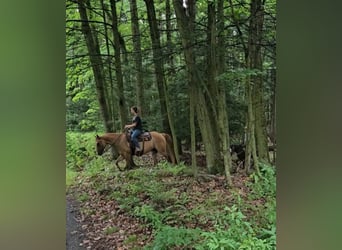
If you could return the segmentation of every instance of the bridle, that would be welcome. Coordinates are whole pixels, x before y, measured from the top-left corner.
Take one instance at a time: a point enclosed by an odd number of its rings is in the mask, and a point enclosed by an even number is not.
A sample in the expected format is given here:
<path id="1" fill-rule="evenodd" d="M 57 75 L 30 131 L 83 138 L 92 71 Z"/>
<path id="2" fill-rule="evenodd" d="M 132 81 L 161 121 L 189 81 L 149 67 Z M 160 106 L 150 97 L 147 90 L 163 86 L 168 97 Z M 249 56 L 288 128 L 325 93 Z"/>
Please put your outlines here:
<path id="1" fill-rule="evenodd" d="M 106 145 L 103 150 L 103 154 L 109 150 L 109 148 L 113 147 L 113 146 L 120 138 L 124 133 L 122 133 L 113 141 L 115 142 L 109 143 L 107 144 L 106 142 Z"/>
<path id="2" fill-rule="evenodd" d="M 110 144 L 106 144 L 106 145 L 103 150 L 103 154 L 107 152 L 108 151 L 111 146 L 112 148 L 112 145 Z"/>

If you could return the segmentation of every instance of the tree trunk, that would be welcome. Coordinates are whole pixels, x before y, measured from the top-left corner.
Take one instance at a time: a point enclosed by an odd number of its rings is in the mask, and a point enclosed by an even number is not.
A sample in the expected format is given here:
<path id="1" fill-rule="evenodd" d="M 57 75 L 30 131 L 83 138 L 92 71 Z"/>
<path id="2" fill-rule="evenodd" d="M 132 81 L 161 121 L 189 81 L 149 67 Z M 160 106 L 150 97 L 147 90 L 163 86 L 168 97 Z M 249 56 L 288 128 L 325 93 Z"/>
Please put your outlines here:
<path id="1" fill-rule="evenodd" d="M 126 104 L 124 96 L 123 83 L 123 78 L 121 62 L 121 58 L 120 53 L 121 55 L 120 42 L 120 35 L 118 29 L 118 25 L 116 9 L 116 1 L 114 0 L 110 0 L 111 5 L 112 17 L 112 25 L 114 44 L 115 70 L 118 90 L 117 94 L 118 98 L 118 103 L 120 119 L 121 122 L 120 126 L 121 130 L 127 122 L 128 117 L 127 115 Z"/>
<path id="2" fill-rule="evenodd" d="M 197 164 L 196 153 L 196 139 L 195 116 L 195 112 L 196 94 L 197 89 L 194 85 L 190 85 L 189 88 L 190 108 L 189 106 L 190 112 L 190 127 L 191 147 L 191 162 L 194 175 L 195 178 L 197 178 L 198 174 Z M 192 82 L 190 78 L 188 82 Z M 192 77 L 189 75 L 188 73 L 188 77 Z"/>
<path id="3" fill-rule="evenodd" d="M 206 153 L 206 160 L 208 172 L 213 173 L 217 172 L 220 160 L 216 155 L 220 152 L 215 151 L 215 147 L 218 142 L 214 140 L 212 122 L 210 119 L 208 107 L 203 91 L 207 92 L 206 85 L 200 75 L 196 67 L 195 56 L 193 50 L 194 38 L 192 35 L 194 30 L 195 10 L 195 0 L 188 0 L 188 8 L 184 9 L 182 6 L 182 2 L 177 0 L 173 0 L 173 3 L 176 14 L 178 27 L 184 51 L 184 55 L 187 67 L 190 90 L 196 88 L 196 103 L 194 103 L 196 109 L 197 117 Z M 212 103 L 211 99 L 210 103 Z"/>
<path id="4" fill-rule="evenodd" d="M 275 69 L 272 69 L 271 72 L 271 80 L 272 88 L 271 107 L 271 116 L 270 135 L 270 139 L 274 148 L 273 151 L 273 164 L 275 164 L 276 160 L 276 73 Z"/>
<path id="5" fill-rule="evenodd" d="M 105 89 L 106 94 L 107 106 L 109 110 L 110 117 L 112 129 L 114 132 L 114 122 L 115 118 L 114 105 L 114 94 L 113 96 L 114 90 L 114 82 L 112 72 L 112 57 L 110 52 L 109 41 L 109 37 L 107 27 L 107 22 L 106 13 L 105 11 L 106 7 L 104 3 L 104 0 L 101 0 L 102 13 L 103 17 L 104 27 L 104 35 L 106 47 L 107 54 L 107 58 L 106 61 L 108 69 L 107 69 L 109 77 L 109 86 Z"/>
<path id="6" fill-rule="evenodd" d="M 259 171 L 259 162 L 258 157 L 256 153 L 255 130 L 255 120 L 253 110 L 253 109 L 252 86 L 250 78 L 250 76 L 247 76 L 246 81 L 246 99 L 248 107 L 247 114 L 247 119 L 246 138 L 246 142 L 245 163 L 245 170 L 248 175 L 250 173 L 251 163 L 251 158 L 253 155 L 253 160 L 254 166 L 256 169 L 258 173 Z M 247 65 L 249 65 L 249 58 L 247 58 Z"/>
<path id="7" fill-rule="evenodd" d="M 165 12 L 166 14 L 166 28 L 167 46 L 167 53 L 168 63 L 170 66 L 170 70 L 172 74 L 175 74 L 175 69 L 174 65 L 173 52 L 172 38 L 171 31 L 172 28 L 171 23 L 171 11 L 170 0 L 166 0 Z"/>
<path id="8" fill-rule="evenodd" d="M 207 106 L 210 107 L 209 118 L 212 122 L 212 138 L 214 144 L 213 147 L 214 158 L 217 159 L 215 165 L 216 165 L 217 171 L 224 172 L 224 166 L 218 159 L 221 159 L 221 155 L 223 140 L 226 140 L 227 132 L 223 129 L 224 124 L 222 119 L 224 117 L 219 117 L 218 112 L 223 107 L 219 107 L 219 103 L 223 101 L 218 99 L 224 97 L 219 95 L 217 80 L 216 81 L 217 73 L 217 62 L 216 51 L 217 47 L 216 36 L 216 21 L 215 6 L 213 2 L 209 2 L 208 5 L 208 14 L 207 37 L 207 66 L 208 64 L 207 73 L 207 85 L 209 98 L 206 99 L 212 100 L 212 104 Z"/>
<path id="9" fill-rule="evenodd" d="M 251 5 L 251 14 L 249 34 L 249 68 L 253 70 L 257 70 L 257 74 L 251 76 L 251 81 L 253 85 L 253 110 L 255 122 L 255 136 L 258 155 L 260 160 L 268 163 L 270 162 L 269 157 L 267 141 L 266 122 L 263 97 L 263 85 L 262 66 L 261 43 L 264 12 L 261 0 L 252 0 Z"/>
<path id="10" fill-rule="evenodd" d="M 159 94 L 160 106 L 162 118 L 163 130 L 167 133 L 171 133 L 171 130 L 168 118 L 167 108 L 165 95 L 166 95 L 165 87 L 164 68 L 163 56 L 160 43 L 160 36 L 157 23 L 155 9 L 153 0 L 144 0 L 146 5 L 151 37 L 152 43 L 153 57 L 157 86 Z"/>
<path id="11" fill-rule="evenodd" d="M 227 110 L 226 103 L 226 95 L 225 88 L 223 80 L 218 80 L 218 118 L 219 126 L 221 133 L 222 137 L 221 141 L 222 145 L 222 152 L 223 156 L 225 173 L 227 180 L 228 187 L 233 185 L 231 177 L 230 172 L 232 168 L 232 164 L 230 150 L 230 142 L 229 127 Z M 218 0 L 217 7 L 217 18 L 218 22 L 217 27 L 217 71 L 218 77 L 225 72 L 225 59 L 224 55 L 225 47 L 225 40 L 223 35 L 224 31 L 224 0 Z"/>
<path id="12" fill-rule="evenodd" d="M 149 113 L 147 111 L 147 106 L 145 106 L 144 99 L 144 89 L 143 76 L 142 63 L 141 44 L 140 31 L 138 19 L 137 5 L 136 0 L 130 0 L 131 22 L 132 35 L 133 43 L 133 54 L 135 67 L 136 87 L 137 104 L 140 108 L 142 117 L 145 112 Z"/>
<path id="13" fill-rule="evenodd" d="M 216 145 L 220 145 L 222 136 L 219 136 L 220 130 L 218 126 L 218 114 L 217 110 L 218 104 L 218 88 L 216 79 L 217 75 L 217 66 L 216 51 L 217 47 L 216 38 L 216 21 L 215 6 L 213 2 L 208 2 L 208 14 L 207 37 L 207 76 L 208 100 L 212 100 L 212 104 L 207 106 L 210 108 L 209 117 L 213 124 L 216 128 L 213 132 L 214 140 L 218 142 Z M 216 152 L 219 152 L 219 146 L 217 148 Z"/>
<path id="14" fill-rule="evenodd" d="M 160 105 L 162 117 L 163 125 L 163 130 L 167 133 L 172 134 L 173 141 L 176 160 L 179 162 L 178 146 L 177 139 L 173 123 L 172 115 L 170 111 L 165 78 L 164 75 L 164 64 L 163 55 L 160 42 L 160 36 L 157 23 L 155 9 L 153 0 L 145 0 L 147 11 L 149 24 L 152 43 L 153 54 L 153 58 L 155 70 L 157 84 L 159 93 Z"/>
<path id="15" fill-rule="evenodd" d="M 112 132 L 112 126 L 109 112 L 106 101 L 105 92 L 105 81 L 103 73 L 103 65 L 101 56 L 99 48 L 96 43 L 94 36 L 88 21 L 88 17 L 84 1 L 78 0 L 78 6 L 80 17 L 82 21 L 81 29 L 84 36 L 89 54 L 89 57 L 93 72 L 95 80 L 97 95 L 101 113 L 102 115 L 106 132 Z"/>

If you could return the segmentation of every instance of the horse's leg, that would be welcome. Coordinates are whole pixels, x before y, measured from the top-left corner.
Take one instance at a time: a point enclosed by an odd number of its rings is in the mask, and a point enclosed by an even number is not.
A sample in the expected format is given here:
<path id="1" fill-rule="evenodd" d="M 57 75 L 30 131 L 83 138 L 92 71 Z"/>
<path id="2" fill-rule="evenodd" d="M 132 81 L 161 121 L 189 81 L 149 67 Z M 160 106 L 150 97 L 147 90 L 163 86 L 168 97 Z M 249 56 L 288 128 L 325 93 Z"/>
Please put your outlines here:
<path id="1" fill-rule="evenodd" d="M 124 157 L 122 155 L 118 155 L 120 156 L 116 159 L 115 164 L 120 171 L 122 171 L 122 170 L 119 165 L 118 163 L 124 160 Z"/>
<path id="2" fill-rule="evenodd" d="M 174 151 L 172 138 L 171 138 L 169 134 L 162 133 L 162 134 L 165 139 L 164 149 L 165 151 L 165 155 L 161 152 L 166 158 L 168 161 L 169 162 L 173 164 L 177 164 L 175 155 Z"/>
<path id="3" fill-rule="evenodd" d="M 172 164 L 176 164 L 175 156 L 172 150 L 169 146 L 166 146 L 166 158 L 168 162 Z"/>
<path id="4" fill-rule="evenodd" d="M 165 149 L 159 152 L 160 153 L 165 157 L 168 162 L 172 164 L 176 164 L 175 157 L 172 151 L 171 152 L 172 148 L 171 150 L 168 145 L 165 145 Z"/>
<path id="5" fill-rule="evenodd" d="M 153 165 L 154 167 L 157 163 L 157 152 L 158 154 L 157 150 L 153 149 L 152 152 Z"/>
<path id="6" fill-rule="evenodd" d="M 169 162 L 173 164 L 177 164 L 176 158 L 174 152 L 169 152 L 169 156 L 170 154 L 169 158 Z"/>
<path id="7" fill-rule="evenodd" d="M 128 153 L 126 153 L 124 157 L 126 161 L 126 167 L 124 168 L 129 169 L 131 169 L 135 167 L 136 167 L 135 163 L 134 163 L 132 154 Z"/>

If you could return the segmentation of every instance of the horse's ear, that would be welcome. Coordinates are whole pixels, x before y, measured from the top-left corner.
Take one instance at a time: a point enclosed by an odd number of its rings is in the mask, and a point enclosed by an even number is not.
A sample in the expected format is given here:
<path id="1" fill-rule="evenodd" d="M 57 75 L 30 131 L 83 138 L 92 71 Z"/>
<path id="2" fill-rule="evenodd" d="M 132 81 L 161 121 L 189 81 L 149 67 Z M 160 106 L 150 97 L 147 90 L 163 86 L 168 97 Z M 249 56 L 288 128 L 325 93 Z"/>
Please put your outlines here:
<path id="1" fill-rule="evenodd" d="M 96 135 L 96 139 L 99 139 L 99 137 L 100 136 Z"/>

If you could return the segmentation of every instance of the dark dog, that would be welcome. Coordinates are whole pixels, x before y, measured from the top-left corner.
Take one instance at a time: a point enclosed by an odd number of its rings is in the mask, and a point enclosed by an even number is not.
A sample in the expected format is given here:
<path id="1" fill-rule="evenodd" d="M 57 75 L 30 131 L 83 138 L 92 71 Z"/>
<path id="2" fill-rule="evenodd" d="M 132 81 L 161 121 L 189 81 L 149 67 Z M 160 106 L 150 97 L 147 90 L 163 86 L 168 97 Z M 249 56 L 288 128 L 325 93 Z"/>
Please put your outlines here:
<path id="1" fill-rule="evenodd" d="M 230 151 L 232 156 L 235 153 L 239 161 L 244 161 L 245 159 L 245 145 L 239 144 L 234 144 L 230 145 Z"/>

